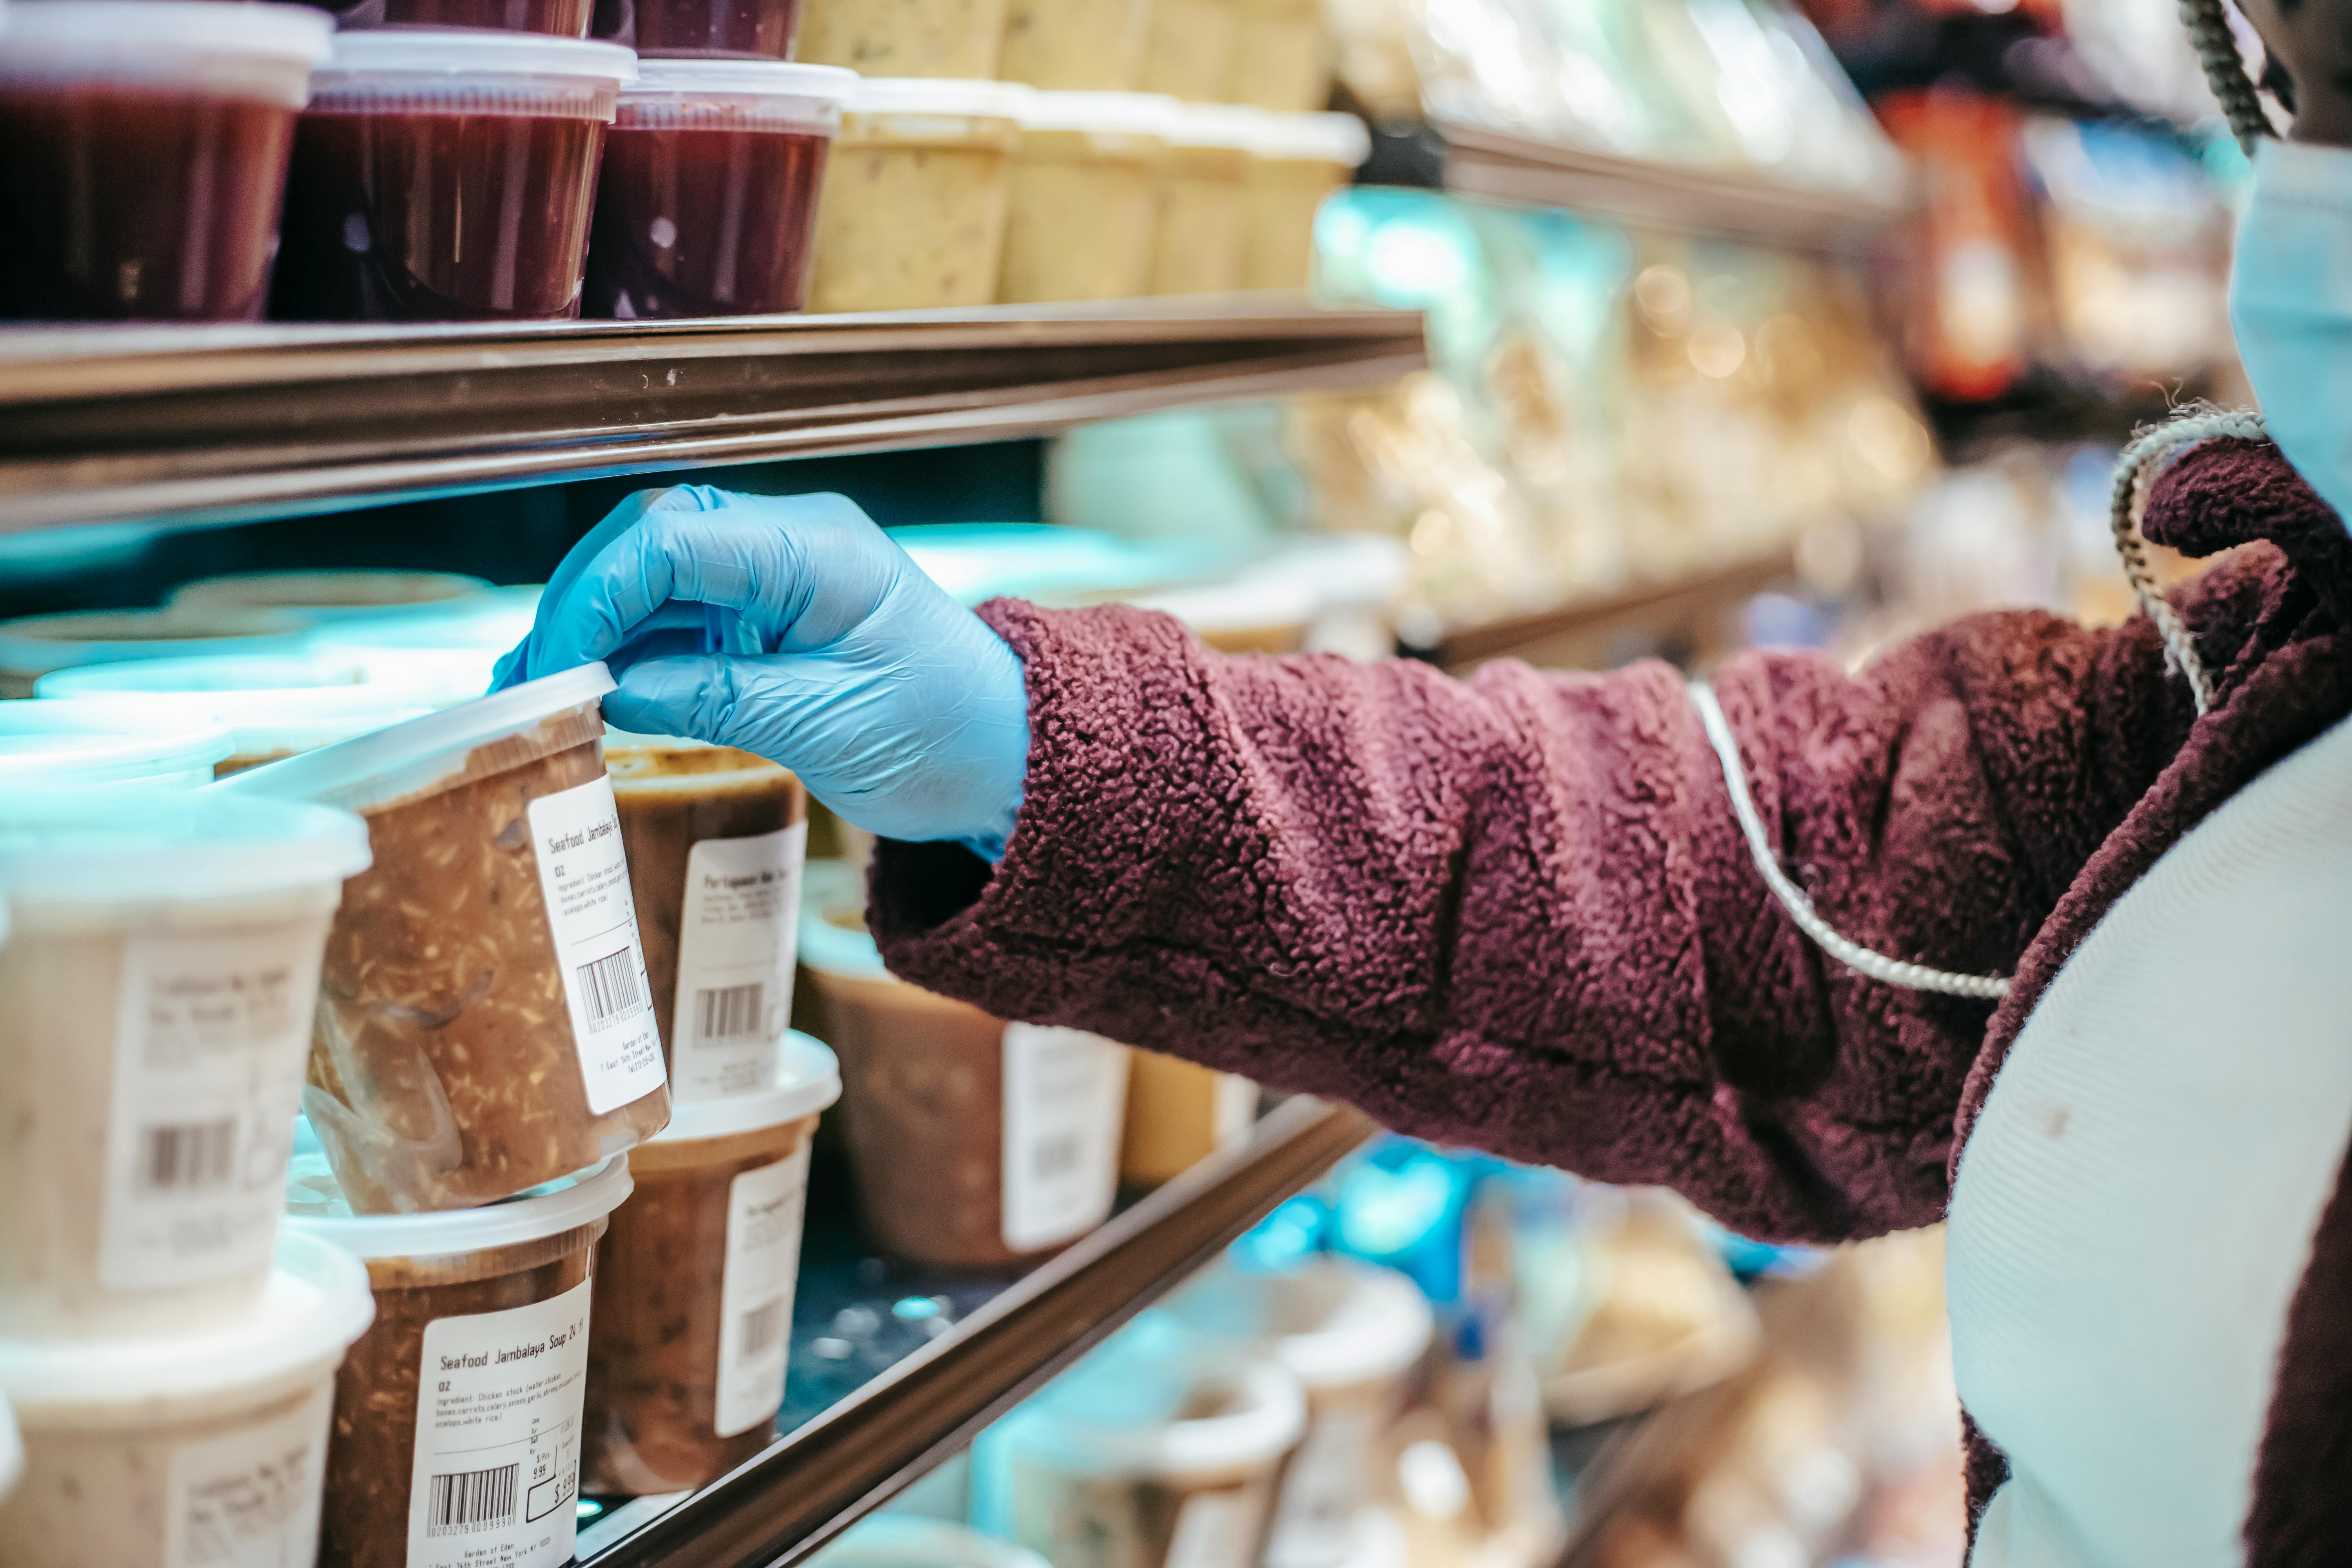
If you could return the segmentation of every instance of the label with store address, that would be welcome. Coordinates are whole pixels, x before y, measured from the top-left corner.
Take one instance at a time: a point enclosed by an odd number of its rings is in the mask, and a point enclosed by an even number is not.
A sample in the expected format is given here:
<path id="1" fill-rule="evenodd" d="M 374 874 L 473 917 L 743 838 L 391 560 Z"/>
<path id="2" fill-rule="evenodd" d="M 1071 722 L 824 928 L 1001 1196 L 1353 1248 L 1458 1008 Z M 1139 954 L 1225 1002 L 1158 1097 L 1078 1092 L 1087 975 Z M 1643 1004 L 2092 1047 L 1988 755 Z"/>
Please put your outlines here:
<path id="1" fill-rule="evenodd" d="M 541 888 L 591 1111 L 602 1115 L 651 1093 L 667 1080 L 628 878 L 614 795 L 608 777 L 532 800 L 527 808 Z"/>
<path id="2" fill-rule="evenodd" d="M 715 1434 L 731 1436 L 773 1418 L 782 1401 L 810 1156 L 810 1144 L 804 1141 L 794 1153 L 771 1164 L 738 1173 L 730 1180 L 721 1296 L 721 1334 L 717 1370 Z"/>
<path id="3" fill-rule="evenodd" d="M 423 1335 L 408 1531 L 407 1568 L 558 1568 L 573 1555 L 592 1283 L 584 1280 L 556 1298 L 511 1310 L 434 1320 Z"/>
<path id="4" fill-rule="evenodd" d="M 1004 1244 L 1016 1251 L 1034 1250 L 1072 1239 L 1107 1219 L 1115 1195 L 1118 1154 L 1129 1062 L 1126 1047 L 1081 1030 L 1015 1022 L 1006 1025 L 1003 1037 L 1002 1223 Z"/>
<path id="5" fill-rule="evenodd" d="M 169 1455 L 165 1474 L 163 1568 L 309 1568 L 317 1556 L 323 1474 L 331 1405 L 331 1384 L 323 1384 L 289 1407 L 257 1424 L 175 1447 Z"/>
<path id="6" fill-rule="evenodd" d="M 283 929 L 132 939 L 124 942 L 99 1250 L 99 1276 L 108 1287 L 123 1289 L 169 1289 L 268 1267 L 283 1197 L 283 1173 L 305 1068 L 320 965 L 317 931 Z"/>
<path id="7" fill-rule="evenodd" d="M 776 1046 L 788 1024 L 807 824 L 804 820 L 777 832 L 749 837 L 700 840 L 689 851 L 682 905 L 673 1031 L 672 1095 L 680 1103 L 720 1099 L 760 1091 L 772 1080 Z"/>

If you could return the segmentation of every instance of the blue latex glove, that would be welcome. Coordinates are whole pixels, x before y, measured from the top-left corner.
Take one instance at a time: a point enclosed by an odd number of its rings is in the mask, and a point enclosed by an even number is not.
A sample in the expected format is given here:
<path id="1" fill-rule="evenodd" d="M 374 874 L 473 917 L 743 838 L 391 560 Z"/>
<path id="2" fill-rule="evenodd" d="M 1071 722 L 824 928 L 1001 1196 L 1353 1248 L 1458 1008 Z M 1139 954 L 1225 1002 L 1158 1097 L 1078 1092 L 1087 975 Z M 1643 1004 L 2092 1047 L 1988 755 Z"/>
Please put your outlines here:
<path id="1" fill-rule="evenodd" d="M 750 751 L 793 769 L 818 799 L 852 824 L 890 838 L 961 841 L 992 861 L 1001 858 L 1022 802 L 1029 735 L 1023 668 L 1006 643 L 931 580 L 853 503 L 837 494 L 763 499 L 692 485 L 635 494 L 571 551 L 551 580 L 530 635 L 497 667 L 495 689 L 603 658 L 619 682 L 604 705 L 614 727 L 645 733 L 681 735 Z"/>

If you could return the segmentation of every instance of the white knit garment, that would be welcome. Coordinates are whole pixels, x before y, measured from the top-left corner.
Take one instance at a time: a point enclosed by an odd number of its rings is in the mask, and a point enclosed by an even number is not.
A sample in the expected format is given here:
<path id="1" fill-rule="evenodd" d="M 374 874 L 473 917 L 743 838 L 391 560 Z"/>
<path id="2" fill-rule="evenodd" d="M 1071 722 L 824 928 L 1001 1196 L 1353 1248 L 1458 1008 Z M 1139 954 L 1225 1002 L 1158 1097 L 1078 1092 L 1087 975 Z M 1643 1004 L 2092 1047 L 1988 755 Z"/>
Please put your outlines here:
<path id="1" fill-rule="evenodd" d="M 1947 1268 L 1957 1381 L 1965 1404 L 2012 1468 L 1983 1521 L 1972 1568 L 2210 1568 L 2243 1563 L 2242 1530 L 2287 1314 L 2352 1131 L 2352 720 L 2266 772 L 2174 846 L 2108 912 L 2056 977 L 2018 1037 L 1962 1155 L 1952 1201 Z"/>

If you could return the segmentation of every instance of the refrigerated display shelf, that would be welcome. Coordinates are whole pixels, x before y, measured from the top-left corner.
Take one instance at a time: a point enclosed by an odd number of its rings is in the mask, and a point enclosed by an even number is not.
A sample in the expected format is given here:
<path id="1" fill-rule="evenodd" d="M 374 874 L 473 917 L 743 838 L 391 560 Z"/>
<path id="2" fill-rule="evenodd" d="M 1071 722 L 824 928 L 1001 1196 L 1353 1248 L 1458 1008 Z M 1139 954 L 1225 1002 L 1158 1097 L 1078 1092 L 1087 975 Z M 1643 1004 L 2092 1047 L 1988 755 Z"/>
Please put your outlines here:
<path id="1" fill-rule="evenodd" d="M 1839 251 L 1864 243 L 1910 211 L 1907 199 L 1801 185 L 1750 168 L 1710 169 L 1629 157 L 1456 123 L 1435 126 L 1444 142 L 1443 184 L 1459 194 L 1525 205 L 1560 208 L 1622 220 L 1803 249 Z"/>
<path id="2" fill-rule="evenodd" d="M 694 1493 L 609 1501 L 608 1512 L 581 1531 L 579 1568 L 779 1568 L 801 1561 L 850 1523 L 968 1442 L 982 1428 L 1372 1134 L 1372 1123 L 1354 1110 L 1300 1097 L 1275 1108 L 1244 1144 L 1218 1154 L 1128 1207 L 1099 1230 L 1020 1278 L 932 1275 L 873 1258 L 844 1219 L 837 1194 L 814 1187 L 780 1439 L 730 1475 Z"/>
<path id="3" fill-rule="evenodd" d="M 1175 405 L 1381 384 L 1425 363 L 1421 317 L 1410 311 L 1318 310 L 1301 295 L 1237 295 L 1055 306 L 697 321 L 367 325 L 75 326 L 0 328 L 0 531 L 124 521 L 232 521 L 442 493 L 703 465 L 1000 440 Z"/>

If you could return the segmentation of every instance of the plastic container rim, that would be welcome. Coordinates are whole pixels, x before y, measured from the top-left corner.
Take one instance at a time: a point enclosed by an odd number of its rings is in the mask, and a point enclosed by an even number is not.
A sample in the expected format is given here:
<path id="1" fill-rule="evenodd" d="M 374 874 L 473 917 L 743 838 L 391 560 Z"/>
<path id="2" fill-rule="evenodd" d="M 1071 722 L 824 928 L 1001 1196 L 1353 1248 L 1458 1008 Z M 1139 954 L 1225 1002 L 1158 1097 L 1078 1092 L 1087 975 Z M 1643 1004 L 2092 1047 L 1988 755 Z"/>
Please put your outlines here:
<path id="1" fill-rule="evenodd" d="M 159 725 L 152 711 L 131 711 L 103 697 L 48 699 L 0 706 L 0 737 L 53 738 L 55 745 L 20 750 L 0 749 L 0 780 L 38 787 L 47 773 L 61 773 L 83 783 L 131 782 L 209 768 L 232 754 L 233 741 L 226 727 L 212 717 L 178 719 Z"/>
<path id="2" fill-rule="evenodd" d="M 638 59 L 636 79 L 623 89 L 623 101 L 676 96 L 713 95 L 801 99 L 836 109 L 847 103 L 858 86 L 857 73 L 845 68 L 793 61 L 682 58 Z"/>
<path id="3" fill-rule="evenodd" d="M 227 1326 L 86 1342 L 0 1339 L 0 1385 L 24 1425 L 33 1426 L 120 1407 L 121 1419 L 146 1427 L 173 1418 L 154 1405 L 221 1400 L 246 1384 L 267 1389 L 314 1363 L 330 1371 L 372 1323 L 375 1306 L 364 1266 L 349 1252 L 313 1237 L 281 1229 L 271 1279 L 261 1300 L 245 1318 Z"/>
<path id="4" fill-rule="evenodd" d="M 335 29 L 328 14 L 306 5 L 263 3 L 259 0 L 18 0 L 5 13 L 5 33 L 11 51 L 32 47 L 45 50 L 86 49 L 93 64 L 102 64 L 122 56 L 178 49 L 214 58 L 242 57 L 316 66 L 328 58 Z M 11 64 L 0 56 L 0 77 L 11 74 Z"/>
<path id="5" fill-rule="evenodd" d="M 1023 108 L 1036 90 L 1022 84 L 992 80 L 932 78 L 861 78 L 843 105 L 845 113 L 866 115 L 928 115 L 996 118 L 1018 122 Z"/>
<path id="6" fill-rule="evenodd" d="M 1279 1459 L 1304 1433 L 1307 1416 L 1305 1392 L 1294 1373 L 1269 1359 L 1252 1358 L 1206 1379 L 1233 1387 L 1248 1400 L 1247 1407 L 1228 1414 L 1175 1420 L 1154 1426 L 1122 1427 L 1087 1421 L 1039 1405 L 1013 1427 L 1013 1442 L 1059 1472 L 1085 1475 L 1135 1474 L 1177 1479 L 1268 1465 Z"/>
<path id="7" fill-rule="evenodd" d="M 488 30 L 386 28 L 336 32 L 327 61 L 317 72 L 313 91 L 364 88 L 364 79 L 377 75 L 444 79 L 564 78 L 622 87 L 638 79 L 636 57 L 627 47 L 600 40 Z"/>
<path id="8" fill-rule="evenodd" d="M 717 1100 L 681 1101 L 673 1095 L 670 1122 L 646 1143 L 676 1143 L 730 1137 L 781 1126 L 823 1111 L 837 1102 L 842 1090 L 837 1058 L 828 1047 L 799 1030 L 789 1030 L 780 1044 L 777 1079 L 772 1087 L 754 1093 Z"/>
<path id="9" fill-rule="evenodd" d="M 585 1171 L 513 1197 L 475 1207 L 411 1214 L 341 1215 L 288 1212 L 284 1226 L 364 1259 L 449 1257 L 546 1239 L 605 1217 L 630 1195 L 633 1186 L 625 1152 L 612 1153 Z"/>
<path id="10" fill-rule="evenodd" d="M 1083 132 L 1167 137 L 1184 105 L 1169 95 L 1137 92 L 1036 90 L 1018 107 L 1018 120 L 1024 131 Z"/>
<path id="11" fill-rule="evenodd" d="M 240 773 L 208 786 L 208 790 L 310 800 L 343 795 L 373 781 L 394 775 L 403 780 L 400 796 L 430 788 L 411 771 L 442 759 L 461 759 L 475 748 L 593 700 L 615 689 L 605 664 L 595 662 L 537 679 L 312 752 Z M 371 798 L 362 805 L 383 804 Z"/>
<path id="12" fill-rule="evenodd" d="M 339 884 L 372 864 L 366 825 L 351 812 L 309 803 L 241 797 L 160 786 L 104 791 L 11 789 L 0 795 L 0 889 L 20 912 L 36 905 L 80 906 L 241 898 Z M 175 815 L 205 836 L 158 843 Z"/>

